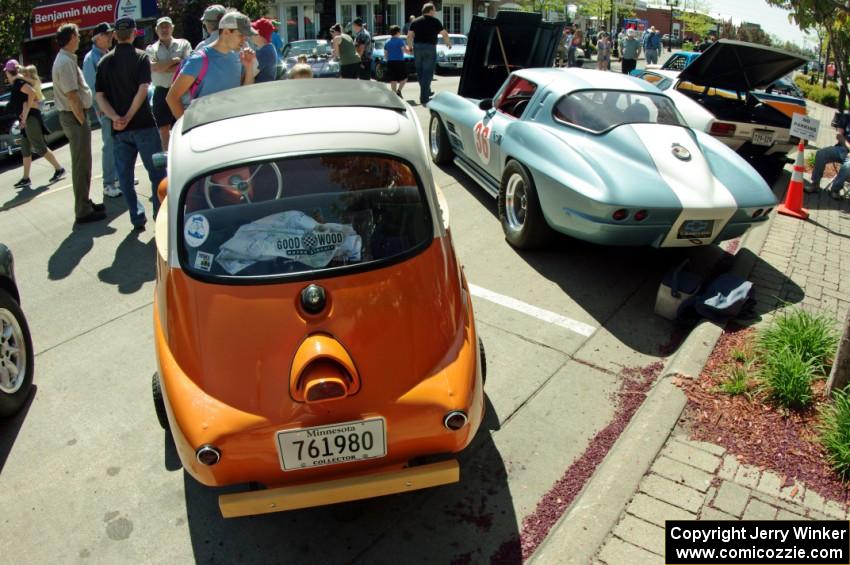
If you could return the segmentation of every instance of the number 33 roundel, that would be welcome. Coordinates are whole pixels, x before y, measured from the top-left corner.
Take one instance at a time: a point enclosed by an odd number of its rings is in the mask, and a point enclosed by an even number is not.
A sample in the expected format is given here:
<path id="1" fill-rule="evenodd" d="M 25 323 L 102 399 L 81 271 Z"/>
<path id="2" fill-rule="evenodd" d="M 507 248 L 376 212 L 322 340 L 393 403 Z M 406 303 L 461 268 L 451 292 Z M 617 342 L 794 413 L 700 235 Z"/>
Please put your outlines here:
<path id="1" fill-rule="evenodd" d="M 489 126 L 484 125 L 483 121 L 479 121 L 474 126 L 473 131 L 476 153 L 484 164 L 488 164 L 490 160 L 490 147 L 489 140 L 490 130 Z"/>

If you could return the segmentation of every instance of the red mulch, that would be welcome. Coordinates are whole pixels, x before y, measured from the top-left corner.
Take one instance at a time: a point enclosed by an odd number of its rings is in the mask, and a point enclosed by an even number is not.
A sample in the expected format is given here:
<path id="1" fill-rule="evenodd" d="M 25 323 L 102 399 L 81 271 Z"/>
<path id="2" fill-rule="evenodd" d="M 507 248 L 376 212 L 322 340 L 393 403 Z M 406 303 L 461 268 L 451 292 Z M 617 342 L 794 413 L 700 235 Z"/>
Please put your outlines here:
<path id="1" fill-rule="evenodd" d="M 744 349 L 755 340 L 754 328 L 725 330 L 698 379 L 679 382 L 689 398 L 683 418 L 692 438 L 721 445 L 737 457 L 740 462 L 773 471 L 785 478 L 785 487 L 798 480 L 824 497 L 846 504 L 850 497 L 847 483 L 842 482 L 827 463 L 824 450 L 818 441 L 816 429 L 817 411 L 813 408 L 800 412 L 788 412 L 774 406 L 756 391 L 751 391 L 751 399 L 743 395 L 732 396 L 715 390 L 736 363 L 730 355 L 734 349 Z M 823 380 L 815 385 L 816 404 L 823 400 Z"/>
<path id="2" fill-rule="evenodd" d="M 545 538 L 550 530 L 570 505 L 624 430 L 634 414 L 644 401 L 647 393 L 663 369 L 663 363 L 659 361 L 645 367 L 623 369 L 622 374 L 623 380 L 616 396 L 617 405 L 611 422 L 593 437 L 584 453 L 570 465 L 563 475 L 539 501 L 533 513 L 526 517 L 523 522 L 519 540 L 512 539 L 504 543 L 491 558 L 491 564 L 513 564 L 529 558 Z"/>

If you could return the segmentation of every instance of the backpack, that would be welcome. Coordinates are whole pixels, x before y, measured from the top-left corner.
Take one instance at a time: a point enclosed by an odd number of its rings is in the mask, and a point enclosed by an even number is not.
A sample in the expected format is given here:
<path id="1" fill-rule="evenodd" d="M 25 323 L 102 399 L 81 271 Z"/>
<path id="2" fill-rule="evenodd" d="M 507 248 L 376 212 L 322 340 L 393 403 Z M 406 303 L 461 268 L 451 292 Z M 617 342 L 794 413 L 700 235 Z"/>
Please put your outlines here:
<path id="1" fill-rule="evenodd" d="M 199 88 L 207 72 L 209 64 L 209 59 L 205 47 L 199 51 L 202 56 L 202 65 L 199 73 L 195 80 L 190 87 L 188 92 L 190 100 L 194 99 Z M 177 67 L 172 77 L 172 84 L 174 83 L 184 68 L 187 61 L 188 61 L 189 57 L 185 57 Z"/>
<path id="2" fill-rule="evenodd" d="M 687 324 L 698 322 L 700 318 L 705 318 L 718 323 L 724 323 L 732 319 L 749 316 L 753 314 L 756 303 L 754 289 L 751 282 L 731 273 L 725 273 L 712 280 L 701 293 L 684 301 L 679 308 L 677 315 L 677 321 Z"/>

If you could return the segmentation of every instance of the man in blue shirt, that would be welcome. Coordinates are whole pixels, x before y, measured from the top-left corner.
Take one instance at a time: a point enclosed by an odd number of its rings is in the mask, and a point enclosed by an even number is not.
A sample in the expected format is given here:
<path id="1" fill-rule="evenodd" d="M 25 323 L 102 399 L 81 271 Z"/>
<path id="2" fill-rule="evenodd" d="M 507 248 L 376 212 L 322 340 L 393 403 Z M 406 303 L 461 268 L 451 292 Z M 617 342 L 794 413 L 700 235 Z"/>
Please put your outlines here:
<path id="1" fill-rule="evenodd" d="M 646 34 L 644 35 L 643 46 L 645 52 L 646 64 L 658 64 L 658 57 L 661 46 L 661 38 L 655 27 L 651 26 Z"/>
<path id="2" fill-rule="evenodd" d="M 93 108 L 101 127 L 102 147 L 102 161 L 103 193 L 105 197 L 118 197 L 122 195 L 115 168 L 111 126 L 111 121 L 99 108 L 95 100 Z M 92 32 L 93 47 L 86 55 L 83 62 L 83 72 L 86 83 L 93 92 L 95 91 L 96 73 L 97 66 L 102 57 L 111 49 L 113 40 L 113 28 L 111 24 L 105 22 L 97 25 Z"/>
<path id="3" fill-rule="evenodd" d="M 188 58 L 179 75 L 169 90 L 166 100 L 175 118 L 179 119 L 185 112 L 180 98 L 198 83 L 193 99 L 240 86 L 254 83 L 253 65 L 255 61 L 255 53 L 249 48 L 243 46 L 249 37 L 256 35 L 249 18 L 243 14 L 234 11 L 226 13 L 219 22 L 219 35 L 217 40 L 210 45 L 195 52 Z"/>

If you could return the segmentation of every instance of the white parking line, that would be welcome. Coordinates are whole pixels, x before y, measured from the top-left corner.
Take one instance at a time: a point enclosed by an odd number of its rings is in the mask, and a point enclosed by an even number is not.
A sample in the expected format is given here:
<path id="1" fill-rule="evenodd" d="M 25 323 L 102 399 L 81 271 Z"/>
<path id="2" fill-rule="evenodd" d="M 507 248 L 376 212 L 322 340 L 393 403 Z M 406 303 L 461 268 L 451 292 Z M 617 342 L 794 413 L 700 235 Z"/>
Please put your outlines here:
<path id="1" fill-rule="evenodd" d="M 596 328 L 590 325 L 532 305 L 505 295 L 500 294 L 472 284 L 468 284 L 472 295 L 489 301 L 538 319 L 542 321 L 556 325 L 578 334 L 588 337 L 594 333 Z"/>

